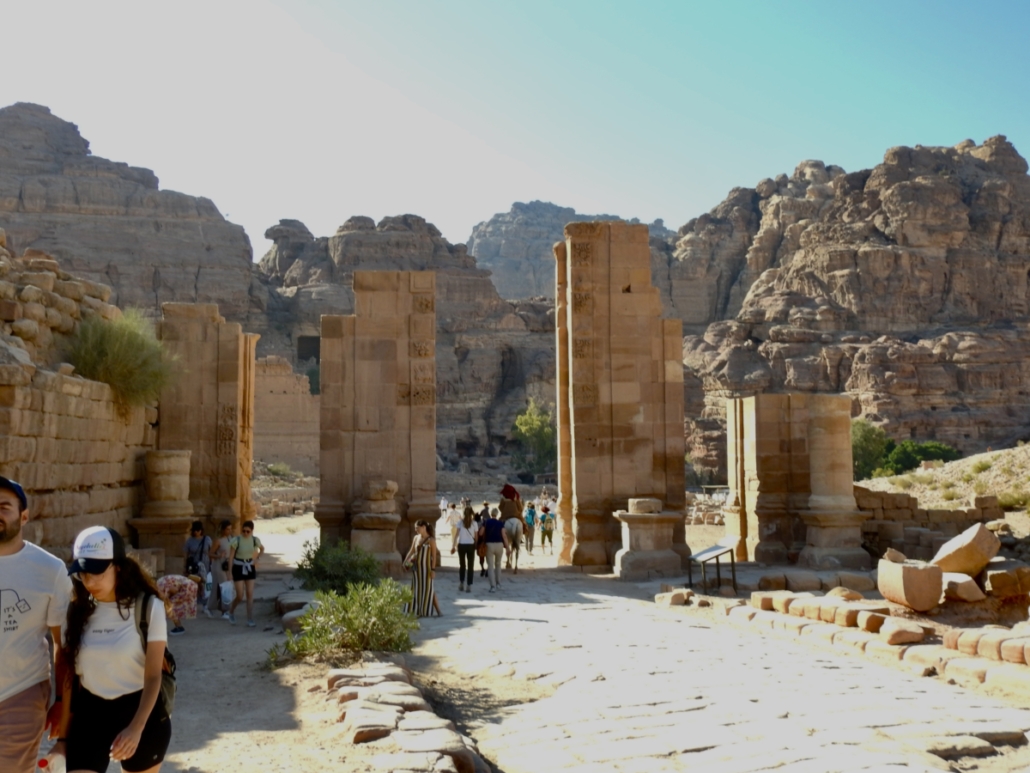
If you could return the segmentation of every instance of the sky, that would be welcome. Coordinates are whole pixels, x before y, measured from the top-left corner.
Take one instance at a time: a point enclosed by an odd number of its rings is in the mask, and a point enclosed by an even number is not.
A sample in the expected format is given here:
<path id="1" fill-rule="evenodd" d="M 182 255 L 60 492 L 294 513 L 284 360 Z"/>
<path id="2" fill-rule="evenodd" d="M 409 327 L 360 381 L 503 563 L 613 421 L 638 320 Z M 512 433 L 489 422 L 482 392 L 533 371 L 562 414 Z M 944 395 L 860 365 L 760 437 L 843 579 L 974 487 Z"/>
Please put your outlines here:
<path id="1" fill-rule="evenodd" d="M 96 155 L 155 170 L 163 188 L 211 198 L 227 218 L 246 227 L 258 259 L 270 245 L 263 232 L 282 218 L 302 219 L 315 235 L 329 235 L 351 215 L 421 214 L 453 242 L 466 242 L 474 225 L 520 201 L 545 200 L 591 214 L 603 212 L 676 227 L 717 205 L 732 188 L 791 171 L 803 159 L 819 159 L 850 171 L 878 164 L 887 148 L 899 145 L 949 145 L 1005 133 L 1023 155 L 1030 153 L 1030 2 L 837 2 L 534 0 L 177 0 L 173 2 L 65 2 L 0 0 L 1 107 L 21 100 L 47 105 L 57 115 L 78 125 Z"/>

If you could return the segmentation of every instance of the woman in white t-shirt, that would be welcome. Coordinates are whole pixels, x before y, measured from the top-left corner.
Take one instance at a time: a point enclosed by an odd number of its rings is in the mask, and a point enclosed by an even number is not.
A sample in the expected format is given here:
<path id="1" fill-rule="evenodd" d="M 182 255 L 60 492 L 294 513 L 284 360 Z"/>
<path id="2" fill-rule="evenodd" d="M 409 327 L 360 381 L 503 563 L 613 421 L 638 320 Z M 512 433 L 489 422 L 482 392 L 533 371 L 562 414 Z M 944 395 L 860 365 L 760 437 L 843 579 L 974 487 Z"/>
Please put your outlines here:
<path id="1" fill-rule="evenodd" d="M 53 751 L 66 754 L 68 771 L 105 773 L 112 758 L 128 773 L 158 773 L 171 738 L 171 723 L 160 696 L 167 630 L 164 605 L 156 585 L 135 560 L 126 556 L 122 536 L 104 527 L 89 527 L 76 538 L 70 571 L 73 581 L 73 594 L 65 627 L 63 656 L 70 672 L 75 674 L 76 685 L 64 684 L 64 708 L 59 742 Z M 147 605 L 138 631 L 136 625 L 135 604 Z M 140 636 L 145 623 L 146 649 Z"/>

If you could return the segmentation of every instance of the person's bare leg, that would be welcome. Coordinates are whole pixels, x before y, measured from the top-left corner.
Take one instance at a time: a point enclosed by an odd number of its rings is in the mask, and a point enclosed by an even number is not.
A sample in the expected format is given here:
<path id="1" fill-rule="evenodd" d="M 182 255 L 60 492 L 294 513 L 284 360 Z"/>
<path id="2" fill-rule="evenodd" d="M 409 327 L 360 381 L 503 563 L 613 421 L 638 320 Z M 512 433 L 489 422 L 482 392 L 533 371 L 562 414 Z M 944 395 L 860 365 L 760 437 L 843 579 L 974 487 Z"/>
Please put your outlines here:
<path id="1" fill-rule="evenodd" d="M 245 582 L 243 581 L 234 581 L 235 595 L 233 600 L 230 606 L 229 613 L 234 616 L 236 608 L 240 602 L 244 592 Z"/>
<path id="2" fill-rule="evenodd" d="M 249 621 L 253 620 L 254 592 L 255 580 L 248 580 L 244 582 L 246 590 L 246 605 L 248 620 Z"/>

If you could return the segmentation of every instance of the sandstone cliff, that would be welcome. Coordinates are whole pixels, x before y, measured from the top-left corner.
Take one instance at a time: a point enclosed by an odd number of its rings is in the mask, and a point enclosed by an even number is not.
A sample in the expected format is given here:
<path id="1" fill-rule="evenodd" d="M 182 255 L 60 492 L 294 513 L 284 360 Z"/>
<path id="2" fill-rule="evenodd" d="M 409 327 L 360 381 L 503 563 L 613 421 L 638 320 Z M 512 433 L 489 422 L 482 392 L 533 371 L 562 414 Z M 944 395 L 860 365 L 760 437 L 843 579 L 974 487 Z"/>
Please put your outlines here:
<path id="1" fill-rule="evenodd" d="M 52 115 L 48 108 L 26 102 L 0 109 L 0 220 L 12 249 L 36 248 L 52 255 L 71 273 L 113 287 L 112 302 L 121 307 L 135 306 L 156 311 L 163 301 L 217 302 L 223 314 L 239 322 L 264 308 L 264 290 L 252 277 L 252 249 L 242 227 L 227 222 L 209 199 L 159 189 L 157 178 L 152 171 L 92 156 L 88 144 L 75 125 Z"/>
<path id="2" fill-rule="evenodd" d="M 979 145 L 968 140 L 953 147 L 892 147 L 878 167 L 853 173 L 815 161 L 801 163 L 793 175 L 763 180 L 753 189 L 735 189 L 719 207 L 681 227 L 678 238 L 655 247 L 655 274 L 666 304 L 685 321 L 684 358 L 690 372 L 687 404 L 704 408 L 687 422 L 701 464 L 713 469 L 723 464 L 720 448 L 712 443 L 726 396 L 790 390 L 847 392 L 855 397 L 855 412 L 880 423 L 896 438 L 939 439 L 971 452 L 1030 436 L 1030 277 L 1030 182 L 1025 161 L 1004 137 L 994 137 Z"/>
<path id="3" fill-rule="evenodd" d="M 293 357 L 302 338 L 318 336 L 321 314 L 353 314 L 352 278 L 354 270 L 434 270 L 437 275 L 437 449 L 452 466 L 461 458 L 502 454 L 514 419 L 531 395 L 553 403 L 555 385 L 553 303 L 540 301 L 502 301 L 490 280 L 489 272 L 478 267 L 463 245 L 451 245 L 434 226 L 414 214 L 383 218 L 378 224 L 368 217 L 351 217 L 330 237 L 316 237 L 298 220 L 283 220 L 265 233 L 275 243 L 257 266 L 270 288 L 269 326 L 258 346 L 261 353 Z"/>
<path id="4" fill-rule="evenodd" d="M 580 221 L 621 220 L 615 215 L 578 215 L 574 209 L 539 201 L 527 203 L 515 202 L 509 212 L 496 214 L 490 219 L 475 226 L 468 242 L 468 252 L 476 257 L 478 265 L 493 272 L 492 279 L 498 293 L 505 298 L 553 297 L 555 276 L 554 259 L 552 249 L 554 243 L 563 239 L 563 228 L 569 222 Z M 649 226 L 652 237 L 667 238 L 674 233 L 664 228 L 662 220 L 657 220 Z M 629 222 L 640 222 L 635 218 Z"/>

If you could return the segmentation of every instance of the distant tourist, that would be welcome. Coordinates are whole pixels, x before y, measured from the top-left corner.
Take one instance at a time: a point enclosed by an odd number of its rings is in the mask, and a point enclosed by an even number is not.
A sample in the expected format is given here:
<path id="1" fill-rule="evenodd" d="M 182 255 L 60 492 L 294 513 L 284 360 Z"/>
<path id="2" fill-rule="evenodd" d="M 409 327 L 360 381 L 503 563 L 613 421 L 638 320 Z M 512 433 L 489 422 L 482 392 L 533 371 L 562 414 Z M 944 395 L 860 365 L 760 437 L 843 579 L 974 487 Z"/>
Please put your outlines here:
<path id="1" fill-rule="evenodd" d="M 200 578 L 197 600 L 203 605 L 207 603 L 206 587 L 206 578 L 209 571 L 210 563 L 209 555 L 212 545 L 210 537 L 205 536 L 203 524 L 200 520 L 194 520 L 191 526 L 190 536 L 186 538 L 184 545 L 184 560 L 185 576 L 190 577 L 196 577 Z"/>
<path id="2" fill-rule="evenodd" d="M 456 538 L 457 532 L 463 516 L 458 511 L 455 503 L 450 503 L 448 507 L 446 518 L 446 522 L 451 532 L 452 541 Z"/>
<path id="3" fill-rule="evenodd" d="M 525 532 L 525 539 L 528 553 L 532 554 L 534 545 L 534 536 L 537 519 L 537 515 L 534 502 L 530 501 L 527 505 L 523 515 Z"/>
<path id="4" fill-rule="evenodd" d="M 451 553 L 454 554 L 457 550 L 459 561 L 459 592 L 471 592 L 473 582 L 474 560 L 478 532 L 472 514 L 472 507 L 467 507 L 458 527 L 457 532 L 452 541 Z"/>
<path id="5" fill-rule="evenodd" d="M 209 597 L 203 612 L 210 618 L 213 611 L 222 610 L 224 619 L 229 619 L 229 604 L 222 605 L 220 590 L 224 582 L 231 582 L 231 577 L 229 560 L 232 525 L 230 521 L 224 519 L 219 524 L 219 535 L 212 545 L 209 555 L 213 581 L 212 586 L 213 591 Z"/>
<path id="6" fill-rule="evenodd" d="M 242 524 L 241 535 L 231 539 L 229 559 L 233 581 L 235 585 L 235 596 L 229 610 L 229 622 L 235 626 L 235 610 L 245 593 L 246 597 L 247 623 L 248 627 L 255 627 L 256 623 L 253 616 L 254 592 L 258 560 L 264 551 L 261 541 L 254 533 L 254 521 L 248 520 Z"/>
<path id="7" fill-rule="evenodd" d="M 164 575 L 156 581 L 156 585 L 165 601 L 165 613 L 174 626 L 169 632 L 170 636 L 183 634 L 187 631 L 182 624 L 186 619 L 194 619 L 196 615 L 198 596 L 198 583 L 191 577 L 176 575 Z"/>
<path id="8" fill-rule="evenodd" d="M 488 576 L 490 583 L 490 593 L 500 588 L 500 570 L 501 558 L 508 546 L 508 539 L 504 531 L 503 523 L 498 519 L 499 511 L 495 508 L 490 511 L 490 515 L 483 523 L 480 529 L 480 535 L 485 543 L 488 566 Z"/>
<path id="9" fill-rule="evenodd" d="M 539 519 L 540 523 L 541 545 L 542 550 L 545 544 L 550 544 L 550 552 L 553 556 L 553 535 L 555 527 L 555 515 L 547 505 L 542 507 Z"/>
<path id="10" fill-rule="evenodd" d="M 72 696 L 72 679 L 66 679 L 63 688 L 64 701 L 71 701 L 70 716 L 62 717 L 61 738 L 53 751 L 66 754 L 68 771 L 106 772 L 111 759 L 120 762 L 123 771 L 158 772 L 171 738 L 171 722 L 160 696 L 167 629 L 164 605 L 154 582 L 133 558 L 126 556 L 123 539 L 115 531 L 102 527 L 89 527 L 75 539 L 71 568 L 74 589 L 67 615 L 63 656 L 69 671 L 77 675 L 78 684 Z M 136 620 L 136 605 L 142 605 L 139 631 Z"/>
<path id="11" fill-rule="evenodd" d="M 431 617 L 435 595 L 434 584 L 437 549 L 431 525 L 425 520 L 420 519 L 415 523 L 416 533 L 403 565 L 412 572 L 412 601 L 405 606 L 405 611 L 410 612 L 418 617 Z"/>
<path id="12" fill-rule="evenodd" d="M 33 773 L 36 769 L 37 752 L 47 723 L 47 709 L 51 693 L 51 659 L 46 638 L 48 630 L 59 645 L 71 592 L 71 583 L 64 562 L 38 547 L 24 540 L 22 529 L 29 519 L 28 501 L 22 487 L 16 482 L 0 476 L 0 608 L 3 612 L 2 629 L 0 633 L 0 771 L 7 773 Z M 51 726 L 51 737 L 63 736 L 59 728 Z"/>

